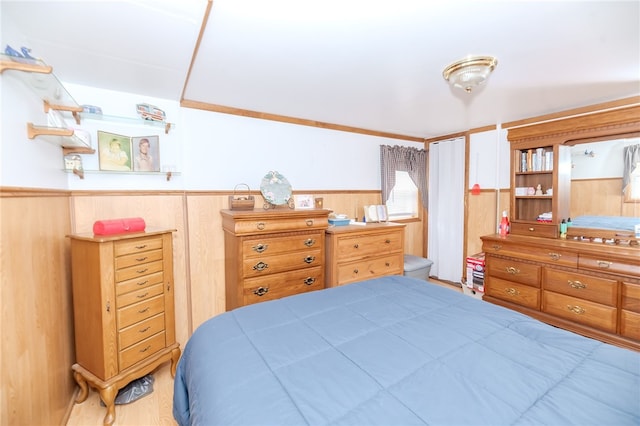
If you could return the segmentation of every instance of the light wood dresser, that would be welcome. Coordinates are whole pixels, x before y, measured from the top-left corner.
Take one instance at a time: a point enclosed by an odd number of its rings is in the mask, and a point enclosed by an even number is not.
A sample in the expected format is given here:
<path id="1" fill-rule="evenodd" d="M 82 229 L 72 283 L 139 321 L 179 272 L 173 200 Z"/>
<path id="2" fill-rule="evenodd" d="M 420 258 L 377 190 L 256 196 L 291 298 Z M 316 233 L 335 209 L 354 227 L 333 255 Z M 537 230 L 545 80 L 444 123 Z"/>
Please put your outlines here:
<path id="1" fill-rule="evenodd" d="M 268 210 L 261 209 L 247 210 L 221 210 L 222 222 L 225 238 L 225 274 L 226 310 L 242 306 L 324 288 L 325 284 L 324 266 L 325 260 L 324 233 L 328 226 L 328 217 L 330 210 L 323 209 L 295 210 L 284 207 Z"/>
<path id="2" fill-rule="evenodd" d="M 404 271 L 404 224 L 384 222 L 380 223 L 369 223 L 362 225 L 331 226 L 326 232 L 327 259 L 326 268 L 327 287 L 337 286 L 372 278 L 390 275 L 402 275 Z"/>
<path id="3" fill-rule="evenodd" d="M 101 236 L 90 234 L 70 234 L 71 246 L 76 361 L 72 368 L 75 379 L 81 390 L 75 402 L 82 403 L 88 396 L 88 385 L 98 390 L 107 410 L 104 425 L 112 425 L 115 419 L 115 406 L 114 401 L 118 391 L 132 381 L 150 373 L 161 364 L 170 360 L 173 376 L 180 356 L 179 344 L 175 340 L 172 230 L 147 230 L 146 232 Z"/>
<path id="4" fill-rule="evenodd" d="M 556 326 L 607 342 L 640 351 L 640 247 L 511 235 L 506 236 L 490 235 L 482 237 L 486 263 L 484 300 L 516 310 Z"/>

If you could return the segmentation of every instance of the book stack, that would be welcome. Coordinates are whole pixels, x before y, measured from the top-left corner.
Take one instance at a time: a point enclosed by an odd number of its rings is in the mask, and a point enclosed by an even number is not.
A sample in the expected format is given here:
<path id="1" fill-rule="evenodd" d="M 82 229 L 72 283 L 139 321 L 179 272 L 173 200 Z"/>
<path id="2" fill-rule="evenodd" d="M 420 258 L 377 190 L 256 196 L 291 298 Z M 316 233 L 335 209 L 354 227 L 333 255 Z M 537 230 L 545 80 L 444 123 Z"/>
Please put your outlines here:
<path id="1" fill-rule="evenodd" d="M 553 152 L 546 150 L 543 148 L 523 150 L 520 153 L 520 172 L 550 171 L 553 170 Z"/>

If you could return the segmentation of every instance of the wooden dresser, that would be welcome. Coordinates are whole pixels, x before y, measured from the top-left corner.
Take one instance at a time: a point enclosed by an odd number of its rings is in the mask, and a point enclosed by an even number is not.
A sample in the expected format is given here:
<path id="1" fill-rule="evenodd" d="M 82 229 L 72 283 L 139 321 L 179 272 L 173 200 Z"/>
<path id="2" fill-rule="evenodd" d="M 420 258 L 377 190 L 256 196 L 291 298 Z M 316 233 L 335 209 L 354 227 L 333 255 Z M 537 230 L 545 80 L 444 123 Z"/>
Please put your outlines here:
<path id="1" fill-rule="evenodd" d="M 337 286 L 372 278 L 388 275 L 402 275 L 404 271 L 404 224 L 387 222 L 383 223 L 370 223 L 362 225 L 331 226 L 326 232 L 327 261 L 326 265 L 327 287 Z"/>
<path id="2" fill-rule="evenodd" d="M 636 247 L 578 241 L 510 235 L 503 237 L 496 235 L 482 236 L 486 264 L 484 300 L 516 310 L 559 327 L 607 342 L 640 351 L 640 248 Z"/>
<path id="3" fill-rule="evenodd" d="M 175 338 L 172 230 L 149 230 L 138 233 L 98 236 L 91 234 L 70 234 L 72 268 L 76 363 L 72 367 L 75 379 L 82 390 L 75 402 L 83 402 L 88 397 L 88 385 L 98 390 L 107 410 L 104 425 L 111 425 L 115 419 L 115 408 L 114 401 L 118 391 L 132 381 L 150 373 L 163 363 L 171 359 L 171 372 L 173 376 L 181 353 Z"/>
<path id="4" fill-rule="evenodd" d="M 245 211 L 239 210 L 221 210 L 222 222 L 225 238 L 225 272 L 226 310 L 242 306 L 309 291 L 325 288 L 324 266 L 325 262 L 324 232 L 328 225 L 328 215 L 330 211 L 325 209 L 297 210 L 286 208 L 277 208 L 271 210 L 257 209 Z"/>

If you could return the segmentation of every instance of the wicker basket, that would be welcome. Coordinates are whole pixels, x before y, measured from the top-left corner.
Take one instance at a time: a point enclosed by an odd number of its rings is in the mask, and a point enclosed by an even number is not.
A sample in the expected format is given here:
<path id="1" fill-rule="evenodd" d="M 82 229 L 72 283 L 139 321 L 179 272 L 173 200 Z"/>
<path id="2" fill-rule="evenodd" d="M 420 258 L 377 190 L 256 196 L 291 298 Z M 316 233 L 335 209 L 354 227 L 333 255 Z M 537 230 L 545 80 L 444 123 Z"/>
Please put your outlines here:
<path id="1" fill-rule="evenodd" d="M 254 196 L 250 195 L 250 187 L 246 184 L 239 184 L 234 187 L 234 194 L 229 196 L 229 208 L 232 210 L 250 210 L 254 209 L 255 201 Z M 246 187 L 246 194 L 240 194 L 238 191 L 238 186 L 242 186 Z"/>

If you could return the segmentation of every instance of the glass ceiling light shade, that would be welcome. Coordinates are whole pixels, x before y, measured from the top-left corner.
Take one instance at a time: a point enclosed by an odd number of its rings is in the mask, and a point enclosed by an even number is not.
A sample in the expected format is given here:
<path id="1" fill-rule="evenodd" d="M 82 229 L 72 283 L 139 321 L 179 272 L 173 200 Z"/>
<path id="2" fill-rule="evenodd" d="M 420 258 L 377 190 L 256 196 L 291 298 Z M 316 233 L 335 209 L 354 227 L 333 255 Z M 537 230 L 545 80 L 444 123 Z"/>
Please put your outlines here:
<path id="1" fill-rule="evenodd" d="M 459 88 L 469 93 L 476 87 L 484 83 L 497 65 L 497 59 L 490 56 L 469 56 L 461 60 L 455 62 L 446 67 L 443 72 L 444 79 L 448 81 L 451 86 Z"/>

